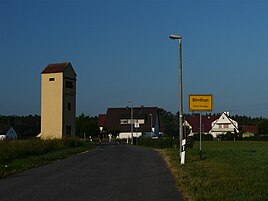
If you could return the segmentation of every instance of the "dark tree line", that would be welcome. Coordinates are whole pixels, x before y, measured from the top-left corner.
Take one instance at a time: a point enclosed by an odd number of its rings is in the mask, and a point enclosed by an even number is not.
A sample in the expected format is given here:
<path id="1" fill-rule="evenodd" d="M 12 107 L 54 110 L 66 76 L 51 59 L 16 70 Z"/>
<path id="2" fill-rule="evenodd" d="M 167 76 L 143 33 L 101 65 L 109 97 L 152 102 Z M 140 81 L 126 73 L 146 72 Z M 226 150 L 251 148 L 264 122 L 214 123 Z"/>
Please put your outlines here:
<path id="1" fill-rule="evenodd" d="M 39 115 L 19 116 L 4 116 L 0 115 L 0 131 L 4 132 L 7 128 L 8 129 L 12 126 L 15 130 L 18 135 L 19 140 L 20 139 L 25 139 L 35 137 L 40 133 L 41 127 L 41 118 Z M 96 117 L 92 117 L 86 116 L 82 113 L 80 116 L 76 118 L 76 133 L 77 137 L 79 137 L 83 138 L 85 133 L 86 138 L 87 137 L 91 136 L 93 137 L 98 135 L 98 118 Z"/>
<path id="2" fill-rule="evenodd" d="M 76 118 L 76 136 L 80 138 L 84 138 L 84 137 L 88 138 L 90 135 L 93 139 L 93 137 L 97 137 L 99 132 L 98 123 L 98 117 L 94 116 L 96 117 L 85 116 L 84 114 L 81 114 L 80 116 Z"/>
<path id="3" fill-rule="evenodd" d="M 15 129 L 17 133 L 19 138 L 27 138 L 34 137 L 40 133 L 41 123 L 41 118 L 39 115 L 17 116 L 4 116 L 0 115 L 0 131 L 4 128 L 8 128 L 11 126 Z M 76 133 L 77 137 L 84 138 L 84 134 L 88 139 L 89 136 L 93 137 L 97 137 L 99 133 L 98 122 L 98 117 L 84 116 L 86 115 L 82 114 L 76 118 Z M 168 136 L 176 137 L 178 134 L 178 114 L 174 114 L 163 109 L 159 107 L 158 111 L 160 122 L 160 131 L 164 132 Z M 237 121 L 239 125 L 254 125 L 258 127 L 259 134 L 268 134 L 268 118 L 258 117 L 251 118 L 253 117 L 235 115 L 230 117 Z M 202 115 L 209 116 L 219 116 L 222 114 L 218 113 L 218 114 L 209 113 Z M 194 115 L 200 115 L 196 113 L 192 113 L 190 114 L 184 114 L 184 118 Z"/>
<path id="4" fill-rule="evenodd" d="M 40 116 L 36 115 L 22 116 L 1 116 L 0 114 L 0 127 L 1 131 L 5 131 L 3 130 L 8 129 L 12 126 L 15 130 L 18 136 L 18 138 L 29 138 L 35 136 L 37 136 L 40 132 L 41 124 L 41 120 Z"/>

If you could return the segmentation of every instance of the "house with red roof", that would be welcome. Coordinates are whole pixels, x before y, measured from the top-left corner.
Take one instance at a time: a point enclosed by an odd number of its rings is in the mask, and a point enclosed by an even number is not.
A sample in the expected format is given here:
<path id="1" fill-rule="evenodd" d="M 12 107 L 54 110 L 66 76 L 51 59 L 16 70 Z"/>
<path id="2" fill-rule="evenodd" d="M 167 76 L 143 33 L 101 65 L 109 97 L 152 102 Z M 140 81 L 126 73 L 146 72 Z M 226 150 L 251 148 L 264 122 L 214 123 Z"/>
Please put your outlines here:
<path id="1" fill-rule="evenodd" d="M 187 126 L 189 128 L 190 132 L 190 136 L 196 133 L 200 133 L 200 116 L 189 116 L 184 122 L 183 126 Z M 213 122 L 220 117 L 218 116 L 202 116 L 201 121 L 201 129 L 202 133 L 206 134 L 210 134 L 209 133 L 211 129 L 212 122 Z"/>
<path id="2" fill-rule="evenodd" d="M 248 137 L 254 137 L 257 133 L 258 135 L 258 127 L 253 125 L 244 125 L 240 126 L 240 131 L 242 134 L 242 136 L 243 138 Z"/>
<path id="3" fill-rule="evenodd" d="M 228 112 L 224 112 L 221 116 L 202 116 L 201 121 L 201 132 L 205 134 L 211 134 L 215 138 L 220 135 L 224 135 L 228 133 L 229 132 L 235 134 L 235 133 L 239 133 L 238 124 L 236 120 L 231 119 Z M 191 116 L 186 119 L 183 125 L 188 127 L 190 131 L 190 136 L 196 133 L 200 133 L 200 116 Z"/>

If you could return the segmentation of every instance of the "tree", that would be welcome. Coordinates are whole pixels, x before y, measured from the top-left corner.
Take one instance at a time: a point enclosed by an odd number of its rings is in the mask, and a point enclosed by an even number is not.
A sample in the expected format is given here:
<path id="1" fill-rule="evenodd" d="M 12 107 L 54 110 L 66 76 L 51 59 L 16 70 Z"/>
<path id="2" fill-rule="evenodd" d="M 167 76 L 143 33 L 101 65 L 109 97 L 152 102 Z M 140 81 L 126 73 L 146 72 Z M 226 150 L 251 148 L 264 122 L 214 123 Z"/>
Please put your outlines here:
<path id="1" fill-rule="evenodd" d="M 267 120 L 263 120 L 257 125 L 259 134 L 268 134 L 268 120 L 266 119 Z"/>
<path id="2" fill-rule="evenodd" d="M 158 112 L 160 120 L 160 130 L 166 134 L 166 135 L 176 137 L 174 136 L 178 136 L 178 115 L 175 115 L 170 112 L 168 112 L 161 108 L 158 108 Z"/>
<path id="3" fill-rule="evenodd" d="M 98 118 L 96 117 L 92 117 L 86 116 L 82 113 L 79 117 L 76 118 L 76 136 L 79 137 L 83 138 L 84 136 L 84 135 L 88 138 L 90 136 L 98 137 L 97 136 L 99 131 L 97 123 L 98 123 Z"/>
<path id="4" fill-rule="evenodd" d="M 15 115 L 9 116 L 1 116 L 0 114 L 0 129 L 7 129 L 11 127 L 12 126 L 15 130 L 18 135 L 19 138 L 29 138 L 37 136 L 40 132 L 41 128 L 41 118 L 39 115 L 19 116 L 13 116 Z"/>

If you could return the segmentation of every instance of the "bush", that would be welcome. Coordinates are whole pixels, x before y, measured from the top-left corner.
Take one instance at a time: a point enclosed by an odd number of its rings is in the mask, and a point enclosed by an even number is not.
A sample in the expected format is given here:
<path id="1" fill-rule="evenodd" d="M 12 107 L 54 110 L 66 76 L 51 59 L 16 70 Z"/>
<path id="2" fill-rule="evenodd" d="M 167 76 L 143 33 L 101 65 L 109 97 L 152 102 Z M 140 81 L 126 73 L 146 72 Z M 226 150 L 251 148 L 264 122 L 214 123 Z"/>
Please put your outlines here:
<path id="1" fill-rule="evenodd" d="M 192 136 L 188 136 L 186 142 L 186 148 L 191 148 L 192 149 L 194 145 L 194 137 Z"/>
<path id="2" fill-rule="evenodd" d="M 206 134 L 202 133 L 201 138 L 202 136 L 202 141 L 212 141 L 213 140 L 213 136 L 210 134 Z M 193 140 L 199 141 L 200 139 L 200 134 L 199 133 L 195 133 L 193 137 L 195 139 Z"/>
<path id="3" fill-rule="evenodd" d="M 72 147 L 76 147 L 81 145 L 83 143 L 76 139 L 54 140 L 42 140 L 37 139 L 33 140 L 25 140 L 21 141 L 17 140 L 13 141 L 1 141 L 0 144 L 0 163 L 7 163 L 13 161 L 14 159 L 25 158 L 25 157 L 38 155 L 50 152 L 51 151 L 66 149 Z"/>
<path id="4" fill-rule="evenodd" d="M 237 134 L 230 133 L 232 132 L 227 132 L 226 134 L 222 134 L 216 137 L 220 140 L 227 141 L 233 141 L 238 140 L 238 136 L 239 137 Z"/>

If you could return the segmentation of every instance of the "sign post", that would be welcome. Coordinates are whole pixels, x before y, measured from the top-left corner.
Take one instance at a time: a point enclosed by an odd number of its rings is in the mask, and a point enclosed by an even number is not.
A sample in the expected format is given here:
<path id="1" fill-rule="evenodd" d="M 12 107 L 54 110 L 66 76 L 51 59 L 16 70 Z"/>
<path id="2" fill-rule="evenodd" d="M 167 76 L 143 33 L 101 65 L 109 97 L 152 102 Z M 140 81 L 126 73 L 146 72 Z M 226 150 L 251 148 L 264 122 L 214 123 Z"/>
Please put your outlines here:
<path id="1" fill-rule="evenodd" d="M 213 103 L 213 99 L 212 95 L 203 95 L 199 94 L 197 95 L 189 95 L 189 110 L 192 111 L 199 111 L 200 113 L 200 142 L 199 157 L 201 161 L 202 159 L 202 112 L 205 111 L 212 111 Z"/>

